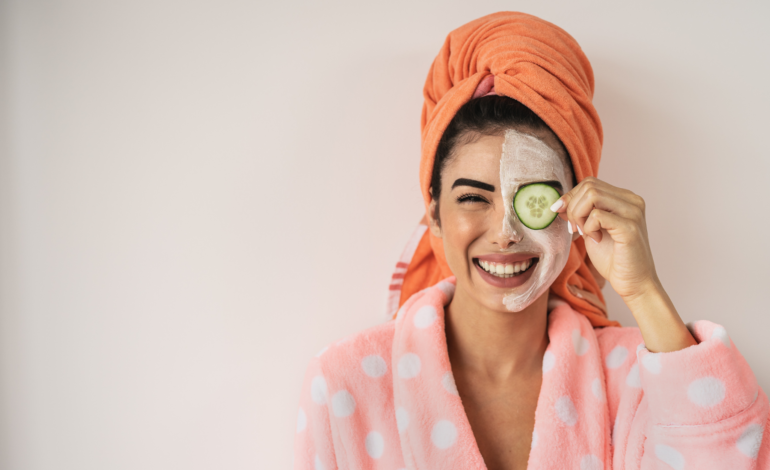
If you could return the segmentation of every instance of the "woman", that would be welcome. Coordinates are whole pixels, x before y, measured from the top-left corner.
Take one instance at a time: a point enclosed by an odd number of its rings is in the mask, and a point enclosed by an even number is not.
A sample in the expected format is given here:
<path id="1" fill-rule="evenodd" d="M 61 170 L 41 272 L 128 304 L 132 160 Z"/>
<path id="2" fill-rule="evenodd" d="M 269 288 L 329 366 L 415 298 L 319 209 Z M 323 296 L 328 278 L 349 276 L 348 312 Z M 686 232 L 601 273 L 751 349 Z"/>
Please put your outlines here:
<path id="1" fill-rule="evenodd" d="M 593 80 L 590 64 L 572 37 L 558 27 L 527 14 L 502 12 L 476 20 L 452 32 L 432 66 L 425 87 L 421 181 L 427 216 L 398 264 L 390 290 L 396 319 L 325 348 L 308 367 L 297 425 L 295 468 L 334 469 L 525 469 L 652 469 L 770 469 L 770 446 L 762 435 L 768 419 L 769 401 L 723 328 L 705 320 L 685 326 L 657 277 L 646 233 L 644 201 L 639 196 L 596 179 L 602 140 L 600 120 L 591 103 Z M 633 312 L 640 328 L 622 328 L 607 318 L 599 285 L 607 279 Z"/>

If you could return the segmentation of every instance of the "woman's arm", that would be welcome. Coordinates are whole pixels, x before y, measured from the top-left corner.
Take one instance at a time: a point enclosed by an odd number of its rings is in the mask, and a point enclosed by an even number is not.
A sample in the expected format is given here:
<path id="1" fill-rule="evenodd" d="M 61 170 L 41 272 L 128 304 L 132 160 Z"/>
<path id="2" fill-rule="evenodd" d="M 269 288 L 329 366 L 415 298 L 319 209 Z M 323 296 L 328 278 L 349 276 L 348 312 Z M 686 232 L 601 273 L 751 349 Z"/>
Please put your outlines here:
<path id="1" fill-rule="evenodd" d="M 649 244 L 646 226 L 644 200 L 630 191 L 615 187 L 596 178 L 588 177 L 563 196 L 552 206 L 562 219 L 568 220 L 570 227 L 584 237 L 587 252 L 598 271 L 624 300 L 637 321 L 647 349 L 653 352 L 668 352 L 680 350 L 697 343 L 680 317 L 658 278 Z"/>
<path id="2" fill-rule="evenodd" d="M 764 436 L 770 410 L 768 398 L 760 389 L 748 364 L 732 343 L 724 328 L 707 321 L 694 322 L 690 330 L 681 319 L 656 274 L 647 234 L 644 199 L 629 191 L 615 187 L 595 178 L 587 178 L 561 198 L 560 217 L 568 219 L 584 238 L 588 255 L 600 274 L 607 279 L 629 307 L 638 322 L 645 346 L 637 349 L 637 361 L 625 383 L 627 393 L 635 393 L 634 388 L 643 388 L 645 406 L 633 413 L 618 415 L 618 420 L 628 422 L 620 429 L 630 429 L 625 437 L 628 441 L 613 461 L 631 468 L 651 469 L 661 467 L 661 461 L 673 469 L 700 468 L 761 470 L 770 469 L 770 440 Z M 644 413 L 639 420 L 635 413 Z"/>

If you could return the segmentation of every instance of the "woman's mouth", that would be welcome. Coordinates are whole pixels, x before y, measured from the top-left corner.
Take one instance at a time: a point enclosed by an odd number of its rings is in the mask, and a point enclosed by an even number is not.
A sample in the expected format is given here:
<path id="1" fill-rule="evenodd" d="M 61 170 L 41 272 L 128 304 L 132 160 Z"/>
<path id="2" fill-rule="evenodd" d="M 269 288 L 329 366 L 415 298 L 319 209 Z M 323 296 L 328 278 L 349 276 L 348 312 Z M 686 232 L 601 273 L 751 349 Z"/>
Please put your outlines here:
<path id="1" fill-rule="evenodd" d="M 508 278 L 521 275 L 534 265 L 537 259 L 535 258 L 531 258 L 517 263 L 498 263 L 481 260 L 475 260 L 484 271 L 497 277 Z"/>
<path id="2" fill-rule="evenodd" d="M 514 288 L 523 285 L 531 278 L 539 259 L 533 256 L 528 258 L 516 261 L 500 260 L 494 261 L 487 259 L 474 258 L 473 263 L 482 279 L 492 286 L 500 288 Z"/>

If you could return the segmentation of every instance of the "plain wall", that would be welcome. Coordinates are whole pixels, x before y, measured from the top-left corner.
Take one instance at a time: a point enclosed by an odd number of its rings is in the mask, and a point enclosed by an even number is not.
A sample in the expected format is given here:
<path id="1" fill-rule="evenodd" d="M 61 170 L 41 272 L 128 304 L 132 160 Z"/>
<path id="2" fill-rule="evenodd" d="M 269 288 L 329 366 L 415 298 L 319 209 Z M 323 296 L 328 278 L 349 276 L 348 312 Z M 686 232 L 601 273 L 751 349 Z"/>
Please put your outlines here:
<path id="1" fill-rule="evenodd" d="M 595 67 L 596 103 L 604 124 L 605 142 L 600 178 L 641 194 L 647 200 L 649 232 L 658 272 L 684 320 L 707 319 L 724 325 L 766 391 L 770 391 L 770 313 L 767 303 L 770 257 L 767 210 L 770 61 L 768 57 L 770 5 L 766 2 L 479 1 L 293 2 L 133 0 L 129 2 L 17 0 L 0 5 L 0 429 L 0 468 L 5 470 L 92 469 L 274 469 L 290 467 L 300 383 L 309 358 L 326 344 L 382 321 L 390 271 L 423 210 L 418 187 L 419 123 L 425 74 L 449 31 L 473 19 L 498 10 L 515 9 L 538 15 L 568 30 L 580 43 Z M 633 316 L 609 289 L 610 316 L 634 326 Z"/>

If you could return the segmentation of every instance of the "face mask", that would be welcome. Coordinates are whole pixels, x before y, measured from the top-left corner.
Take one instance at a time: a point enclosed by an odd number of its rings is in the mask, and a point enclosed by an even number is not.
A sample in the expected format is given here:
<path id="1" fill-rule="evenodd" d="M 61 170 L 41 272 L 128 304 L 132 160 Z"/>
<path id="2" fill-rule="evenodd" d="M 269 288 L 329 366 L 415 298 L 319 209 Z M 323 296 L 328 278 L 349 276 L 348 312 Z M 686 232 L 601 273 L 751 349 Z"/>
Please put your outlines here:
<path id="1" fill-rule="evenodd" d="M 562 271 L 568 259 L 572 238 L 568 231 L 564 220 L 557 218 L 548 226 L 541 230 L 532 230 L 523 225 L 516 215 L 512 205 L 514 196 L 521 187 L 534 182 L 551 181 L 559 181 L 566 192 L 571 188 L 572 176 L 559 154 L 539 139 L 533 136 L 510 129 L 505 132 L 500 165 L 500 177 L 505 214 L 502 231 L 505 236 L 521 240 L 512 245 L 505 253 L 529 252 L 537 254 L 539 259 L 529 280 L 522 285 L 511 289 L 502 299 L 507 310 L 516 312 L 523 310 L 548 290 L 550 286 Z"/>

